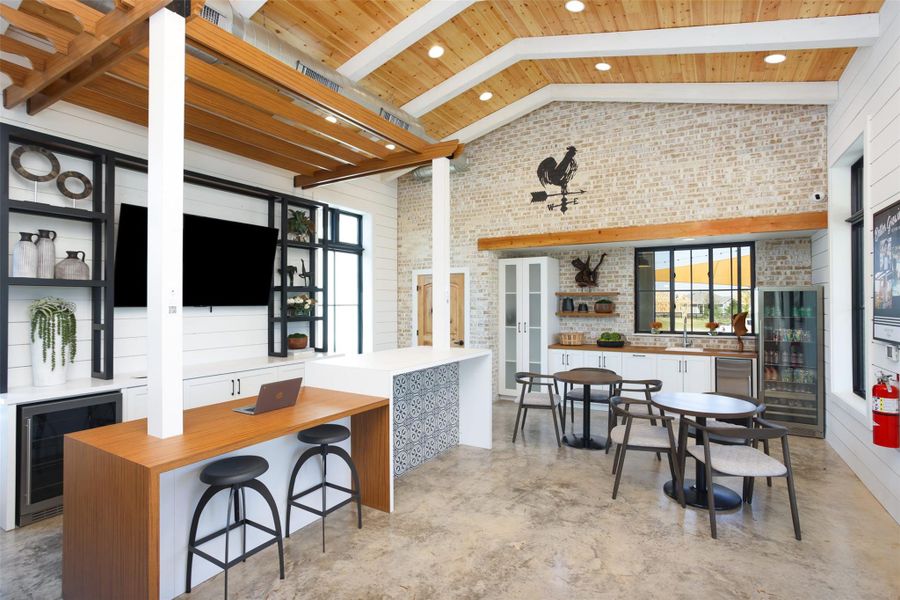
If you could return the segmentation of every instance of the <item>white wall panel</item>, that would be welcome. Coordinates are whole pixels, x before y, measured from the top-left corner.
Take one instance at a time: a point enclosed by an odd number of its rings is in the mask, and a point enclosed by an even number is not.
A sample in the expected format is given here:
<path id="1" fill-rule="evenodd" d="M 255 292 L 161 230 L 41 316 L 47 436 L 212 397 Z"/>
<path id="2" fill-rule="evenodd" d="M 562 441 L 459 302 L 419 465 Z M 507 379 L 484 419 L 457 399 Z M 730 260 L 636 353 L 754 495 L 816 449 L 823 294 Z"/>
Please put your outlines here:
<path id="1" fill-rule="evenodd" d="M 364 258 L 370 272 L 364 279 L 364 336 L 370 341 L 369 349 L 389 349 L 397 346 L 396 273 L 397 202 L 395 182 L 383 182 L 377 177 L 330 185 L 303 192 L 292 187 L 292 173 L 191 142 L 185 142 L 185 169 L 280 192 L 321 200 L 349 210 L 364 213 L 369 231 Z M 267 307 L 214 307 L 211 313 L 208 308 L 188 307 L 184 309 L 184 357 L 186 365 L 263 356 L 267 353 Z M 145 128 L 62 102 L 32 117 L 20 108 L 2 113 L 3 122 L 144 158 L 148 152 Z M 79 351 L 69 373 L 70 378 L 90 377 L 90 299 L 88 290 L 57 288 L 16 288 L 10 291 L 10 387 L 31 384 L 27 306 L 36 298 L 52 295 L 70 299 L 77 304 Z M 266 202 L 193 185 L 185 185 L 185 211 L 192 214 L 261 225 L 267 224 Z M 117 307 L 115 315 L 115 369 L 118 374 L 145 370 L 146 310 Z M 10 233 L 50 228 L 60 235 L 55 247 L 60 260 L 67 250 L 85 250 L 91 270 L 97 267 L 90 255 L 90 225 L 15 214 L 11 220 Z M 146 174 L 119 168 L 116 178 L 116 202 L 147 206 Z M 10 197 L 26 200 L 36 199 L 34 185 L 12 172 Z M 38 200 L 62 206 L 65 200 L 56 191 L 54 182 L 38 185 Z M 62 168 L 90 172 L 84 160 L 60 156 Z M 13 235 L 8 255 L 19 235 Z M 223 246 L 223 259 L 229 248 Z M 78 205 L 87 208 L 87 200 Z"/>

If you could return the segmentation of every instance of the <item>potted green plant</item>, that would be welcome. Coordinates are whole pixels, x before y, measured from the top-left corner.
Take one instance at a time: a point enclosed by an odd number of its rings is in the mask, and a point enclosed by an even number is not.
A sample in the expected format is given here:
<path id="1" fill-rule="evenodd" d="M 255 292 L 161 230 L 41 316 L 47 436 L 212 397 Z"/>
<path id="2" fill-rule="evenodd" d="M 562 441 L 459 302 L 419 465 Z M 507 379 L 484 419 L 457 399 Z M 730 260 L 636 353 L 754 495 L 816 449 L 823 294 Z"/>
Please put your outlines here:
<path id="1" fill-rule="evenodd" d="M 60 385 L 66 382 L 66 366 L 74 360 L 77 348 L 76 336 L 77 328 L 74 304 L 61 298 L 47 297 L 34 301 L 29 307 L 33 385 L 38 386 Z"/>
<path id="2" fill-rule="evenodd" d="M 287 220 L 288 234 L 289 241 L 313 242 L 315 234 L 315 223 L 307 212 L 300 210 L 288 210 L 289 215 Z"/>
<path id="3" fill-rule="evenodd" d="M 614 332 L 603 332 L 597 340 L 597 345 L 600 347 L 623 347 L 625 344 L 625 339 L 622 334 Z"/>
<path id="4" fill-rule="evenodd" d="M 294 296 L 287 299 L 288 316 L 308 316 L 313 315 L 316 302 L 316 300 L 304 294 L 298 296 Z"/>
<path id="5" fill-rule="evenodd" d="M 606 298 L 601 298 L 595 302 L 594 307 L 595 313 L 609 313 L 613 312 L 615 306 L 613 302 Z"/>
<path id="6" fill-rule="evenodd" d="M 288 348 L 292 350 L 301 350 L 307 348 L 308 342 L 308 338 L 307 334 L 301 333 L 293 333 L 288 336 Z"/>

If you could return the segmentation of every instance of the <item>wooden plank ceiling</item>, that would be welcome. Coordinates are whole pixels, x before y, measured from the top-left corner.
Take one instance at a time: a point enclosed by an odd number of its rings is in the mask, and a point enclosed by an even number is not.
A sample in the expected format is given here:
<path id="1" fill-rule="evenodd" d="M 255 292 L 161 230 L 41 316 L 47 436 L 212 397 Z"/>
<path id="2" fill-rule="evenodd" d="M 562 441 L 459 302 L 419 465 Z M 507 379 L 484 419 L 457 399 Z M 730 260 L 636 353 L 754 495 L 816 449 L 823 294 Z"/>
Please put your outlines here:
<path id="1" fill-rule="evenodd" d="M 878 12 L 884 0 L 585 0 L 585 11 L 575 14 L 566 11 L 563 0 L 490 0 L 477 2 L 431 32 L 360 81 L 363 86 L 390 104 L 401 106 L 517 38 L 524 37 L 643 30 L 847 15 Z M 614 68 L 602 74 L 592 67 L 600 59 L 527 61 L 512 66 L 420 118 L 428 133 L 439 139 L 551 83 L 667 83 L 825 81 L 837 80 L 856 49 L 843 48 L 787 52 L 788 61 L 780 65 L 765 65 L 760 53 L 631 57 L 602 59 Z M 367 0 L 345 0 L 323 3 L 313 0 L 270 0 L 253 19 L 282 36 L 287 42 L 298 44 L 314 58 L 334 69 L 399 21 L 423 2 L 389 2 L 389 8 Z M 428 58 L 428 48 L 440 44 L 446 51 L 439 59 Z M 494 96 L 488 103 L 477 99 L 481 91 L 491 91 Z"/>
<path id="2" fill-rule="evenodd" d="M 196 142 L 294 172 L 296 186 L 307 187 L 430 162 L 434 158 L 459 155 L 463 147 L 455 142 L 433 144 L 408 132 L 197 16 L 203 3 L 195 0 L 187 26 L 188 43 L 214 59 L 211 63 L 190 54 L 186 55 L 185 137 Z M 18 10 L 0 4 L 2 15 L 13 28 L 0 38 L 1 51 L 17 56 L 18 60 L 0 60 L 0 69 L 14 81 L 4 92 L 5 109 L 26 102 L 29 114 L 36 114 L 60 99 L 140 125 L 147 126 L 148 53 L 146 47 L 149 15 L 167 5 L 170 0 L 147 0 L 137 3 L 123 3 L 105 14 L 75 0 L 25 0 Z M 21 33 L 47 41 L 43 48 L 24 42 Z M 334 123 L 325 120 L 326 115 L 337 117 Z"/>

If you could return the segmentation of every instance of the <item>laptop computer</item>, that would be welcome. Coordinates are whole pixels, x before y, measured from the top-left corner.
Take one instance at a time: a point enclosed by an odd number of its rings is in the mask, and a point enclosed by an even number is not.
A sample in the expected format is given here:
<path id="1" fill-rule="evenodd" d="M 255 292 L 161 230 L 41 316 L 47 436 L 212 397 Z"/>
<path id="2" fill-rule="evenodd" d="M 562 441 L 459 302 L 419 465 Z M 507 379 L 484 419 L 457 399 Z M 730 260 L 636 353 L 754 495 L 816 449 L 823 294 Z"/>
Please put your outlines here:
<path id="1" fill-rule="evenodd" d="M 256 415 L 295 405 L 300 392 L 303 378 L 297 378 L 288 380 L 266 384 L 261 386 L 257 399 L 257 404 L 233 409 L 236 412 L 249 415 Z"/>

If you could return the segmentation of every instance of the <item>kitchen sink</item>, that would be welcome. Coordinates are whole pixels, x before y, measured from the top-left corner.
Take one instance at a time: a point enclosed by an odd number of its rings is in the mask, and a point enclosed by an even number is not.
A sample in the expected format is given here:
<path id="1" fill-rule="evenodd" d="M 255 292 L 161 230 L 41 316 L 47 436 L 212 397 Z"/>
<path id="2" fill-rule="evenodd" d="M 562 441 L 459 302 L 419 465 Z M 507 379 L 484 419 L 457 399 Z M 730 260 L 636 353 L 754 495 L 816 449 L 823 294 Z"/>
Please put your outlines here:
<path id="1" fill-rule="evenodd" d="M 664 350 L 672 352 L 678 352 L 699 353 L 704 352 L 705 349 L 700 347 L 687 347 L 678 346 L 674 347 L 668 347 Z"/>

